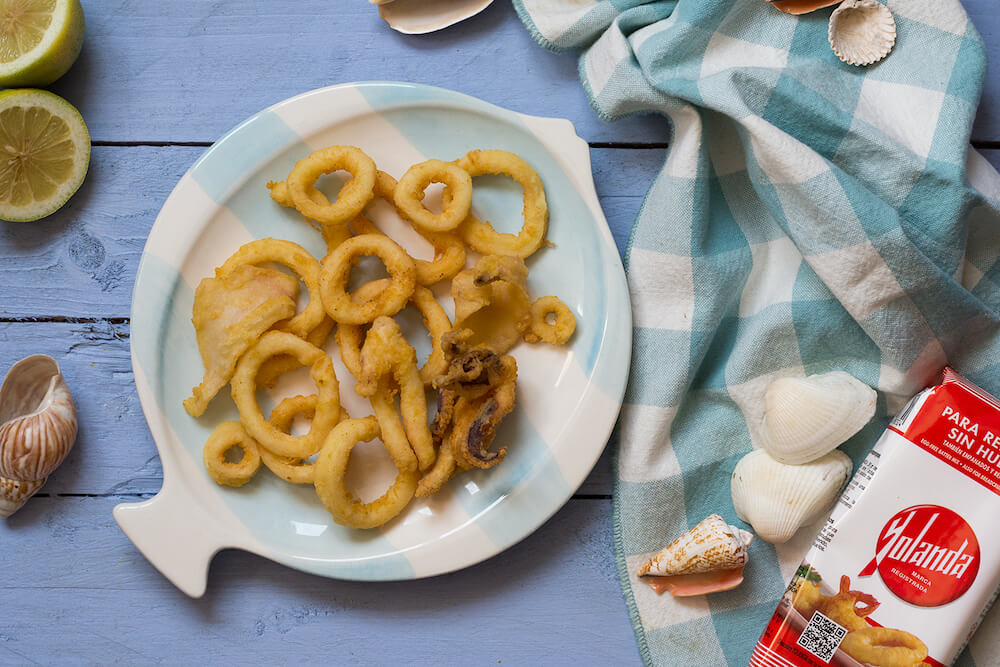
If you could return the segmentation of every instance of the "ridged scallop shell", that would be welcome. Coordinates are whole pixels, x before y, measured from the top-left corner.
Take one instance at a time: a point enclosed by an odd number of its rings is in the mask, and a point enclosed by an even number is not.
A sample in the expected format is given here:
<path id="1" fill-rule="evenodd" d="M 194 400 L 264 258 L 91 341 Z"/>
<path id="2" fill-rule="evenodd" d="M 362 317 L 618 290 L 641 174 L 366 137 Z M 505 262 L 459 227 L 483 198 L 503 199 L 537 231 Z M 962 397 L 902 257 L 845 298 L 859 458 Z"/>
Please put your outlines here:
<path id="1" fill-rule="evenodd" d="M 720 515 L 712 514 L 678 538 L 655 555 L 637 571 L 638 576 L 667 576 L 704 573 L 720 570 L 726 570 L 744 566 L 748 559 L 748 548 L 753 539 L 753 534 L 734 526 L 728 525 Z"/>
<path id="2" fill-rule="evenodd" d="M 46 479 L 31 481 L 12 480 L 4 477 L 0 477 L 0 519 L 5 519 L 22 507 L 27 501 L 32 496 L 44 485 Z"/>
<path id="3" fill-rule="evenodd" d="M 790 377 L 778 379 L 771 383 L 765 393 L 765 411 L 759 431 L 760 443 L 773 458 L 783 463 L 796 465 L 816 460 L 845 442 L 865 426 L 874 417 L 877 395 L 875 391 L 846 372 L 837 371 L 803 378 Z"/>
<path id="4" fill-rule="evenodd" d="M 836 55 L 845 63 L 860 66 L 870 65 L 883 59 L 891 52 L 896 40 L 896 26 L 892 15 L 888 8 L 874 0 L 845 0 L 832 14 L 829 22 L 828 35 L 829 42 Z"/>
<path id="5" fill-rule="evenodd" d="M 55 360 L 45 355 L 33 355 L 14 364 L 8 372 L 0 389 L 0 476 L 19 481 L 42 480 L 52 473 L 63 461 L 73 446 L 77 431 L 77 418 L 73 399 Z"/>
<path id="6" fill-rule="evenodd" d="M 771 543 L 781 543 L 790 539 L 799 528 L 814 521 L 830 509 L 850 475 L 853 465 L 846 455 L 836 450 L 813 462 L 796 466 L 783 464 L 770 457 L 766 451 L 756 449 L 741 459 L 734 470 L 731 481 L 732 500 L 738 517 L 752 526 L 759 537 Z"/>
<path id="7" fill-rule="evenodd" d="M 405 34 L 423 34 L 442 29 L 469 18 L 485 10 L 494 0 L 393 0 L 389 2 L 378 2 L 380 17 L 387 22 L 392 29 Z"/>

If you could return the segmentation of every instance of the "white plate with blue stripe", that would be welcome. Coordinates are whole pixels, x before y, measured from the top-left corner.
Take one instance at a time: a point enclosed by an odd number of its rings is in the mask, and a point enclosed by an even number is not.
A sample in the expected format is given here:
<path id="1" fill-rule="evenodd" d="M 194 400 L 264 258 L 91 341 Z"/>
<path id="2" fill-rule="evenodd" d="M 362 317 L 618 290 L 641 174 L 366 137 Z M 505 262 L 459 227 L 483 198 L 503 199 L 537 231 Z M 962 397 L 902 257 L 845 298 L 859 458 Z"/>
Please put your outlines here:
<path id="1" fill-rule="evenodd" d="M 334 86 L 293 97 L 246 120 L 211 147 L 178 183 L 155 221 L 142 256 L 133 293 L 131 329 L 132 360 L 139 397 L 163 464 L 164 484 L 158 496 L 144 502 L 117 506 L 113 514 L 125 534 L 168 579 L 192 597 L 205 593 L 209 561 L 220 548 L 241 548 L 297 569 L 329 577 L 359 580 L 400 580 L 430 576 L 463 568 L 495 555 L 532 533 L 563 505 L 586 478 L 606 445 L 620 408 L 630 363 L 631 315 L 623 267 L 594 189 L 588 147 L 567 120 L 525 116 L 449 90 L 411 84 L 370 82 Z M 501 148 L 521 155 L 540 173 L 550 209 L 548 240 L 555 244 L 529 258 L 531 294 L 557 294 L 575 313 L 579 327 L 567 347 L 520 344 L 511 352 L 519 362 L 518 405 L 500 427 L 496 443 L 508 446 L 507 459 L 492 470 L 464 472 L 432 499 L 416 499 L 401 515 L 379 530 L 359 531 L 335 525 L 310 486 L 289 485 L 263 468 L 248 485 L 237 489 L 216 486 L 202 467 L 202 446 L 216 423 L 239 417 L 225 389 L 202 418 L 192 419 L 180 404 L 203 374 L 191 319 L 194 288 L 243 243 L 272 236 L 296 241 L 321 258 L 325 250 L 321 237 L 294 212 L 272 203 L 264 183 L 283 179 L 297 160 L 316 148 L 338 144 L 357 145 L 397 179 L 409 165 L 432 157 L 451 161 L 476 148 Z M 474 211 L 506 232 L 520 227 L 521 191 L 497 176 L 475 180 Z M 351 477 L 364 467 L 362 497 L 386 486 L 394 473 L 375 443 L 353 458 Z M 330 342 L 346 408 L 356 417 L 371 411 L 353 392 L 353 381 Z M 389 229 L 416 257 L 428 258 L 430 247 L 389 220 Z M 303 391 L 292 377 L 278 386 L 268 399 Z M 421 358 L 426 352 L 425 334 L 403 323 Z M 435 293 L 449 309 L 446 284 Z"/>

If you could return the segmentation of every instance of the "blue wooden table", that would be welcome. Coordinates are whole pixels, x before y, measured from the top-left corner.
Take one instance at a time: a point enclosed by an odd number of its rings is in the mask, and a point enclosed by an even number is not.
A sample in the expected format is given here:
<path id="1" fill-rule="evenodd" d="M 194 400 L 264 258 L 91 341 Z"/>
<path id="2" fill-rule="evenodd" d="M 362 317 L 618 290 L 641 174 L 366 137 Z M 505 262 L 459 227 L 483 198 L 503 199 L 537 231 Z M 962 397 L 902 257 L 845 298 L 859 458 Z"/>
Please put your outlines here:
<path id="1" fill-rule="evenodd" d="M 85 0 L 88 40 L 74 69 L 52 88 L 81 109 L 95 144 L 89 176 L 81 190 L 61 212 L 40 223 L 0 225 L 0 369 L 29 353 L 46 352 L 59 360 L 77 400 L 81 422 L 77 448 L 38 496 L 0 528 L 0 663 L 228 663 L 235 662 L 537 664 L 634 664 L 639 659 L 613 566 L 610 518 L 611 469 L 608 453 L 571 501 L 533 536 L 501 555 L 468 570 L 427 580 L 387 584 L 338 582 L 305 575 L 241 552 L 223 552 L 214 561 L 205 598 L 189 600 L 156 572 L 119 531 L 110 514 L 115 503 L 155 495 L 162 483 L 159 459 L 138 405 L 129 358 L 129 296 L 145 238 L 160 207 L 178 179 L 213 140 L 254 112 L 299 92 L 340 82 L 371 79 L 413 81 L 449 87 L 525 113 L 570 118 L 590 145 L 598 193 L 620 249 L 646 189 L 664 159 L 668 127 L 660 118 L 633 118 L 607 125 L 592 113 L 577 79 L 575 56 L 550 54 L 534 44 L 505 0 L 474 19 L 433 36 L 411 37 L 390 32 L 364 0 L 171 0 L 164 2 Z M 1000 167 L 1000 16 L 993 0 L 965 1 L 987 43 L 993 69 L 974 132 L 974 143 Z"/>

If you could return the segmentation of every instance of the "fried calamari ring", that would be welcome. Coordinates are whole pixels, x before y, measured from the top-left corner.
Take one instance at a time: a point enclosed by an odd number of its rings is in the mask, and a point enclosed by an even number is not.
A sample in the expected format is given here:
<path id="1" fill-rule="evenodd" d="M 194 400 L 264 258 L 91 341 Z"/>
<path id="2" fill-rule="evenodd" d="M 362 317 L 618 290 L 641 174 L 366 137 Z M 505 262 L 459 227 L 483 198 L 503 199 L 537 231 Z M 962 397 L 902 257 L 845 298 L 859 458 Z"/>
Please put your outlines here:
<path id="1" fill-rule="evenodd" d="M 307 458 L 319 450 L 325 437 L 337 422 L 340 414 L 339 386 L 331 360 L 322 350 L 286 332 L 271 331 L 265 334 L 240 360 L 231 383 L 232 396 L 240 413 L 241 421 L 249 434 L 264 447 L 278 455 L 302 459 Z M 300 436 L 295 436 L 282 432 L 265 419 L 256 398 L 256 378 L 263 362 L 278 354 L 289 354 L 295 357 L 301 365 L 310 366 L 310 374 L 318 389 L 315 415 L 308 433 Z"/>
<path id="2" fill-rule="evenodd" d="M 336 225 L 346 223 L 360 213 L 373 195 L 376 168 L 373 160 L 358 148 L 351 146 L 331 146 L 316 151 L 296 163 L 286 180 L 288 192 L 295 207 L 302 215 L 323 225 Z M 347 169 L 353 177 L 343 186 L 333 204 L 314 185 L 319 176 Z"/>
<path id="3" fill-rule="evenodd" d="M 203 454 L 204 465 L 212 479 L 221 485 L 240 487 L 247 483 L 257 472 L 261 463 L 258 445 L 247 433 L 240 422 L 228 421 L 218 424 L 204 445 Z M 227 452 L 235 447 L 243 451 L 240 460 L 233 462 L 227 461 Z"/>
<path id="4" fill-rule="evenodd" d="M 314 484 L 319 498 L 338 524 L 361 529 L 373 528 L 383 525 L 402 512 L 413 496 L 418 482 L 418 473 L 414 470 L 407 470 L 394 458 L 398 471 L 395 481 L 381 497 L 369 503 L 362 503 L 346 490 L 344 480 L 353 448 L 357 442 L 368 441 L 380 436 L 380 429 L 375 417 L 370 416 L 362 419 L 349 419 L 336 426 L 327 438 L 314 466 Z"/>
<path id="5" fill-rule="evenodd" d="M 499 150 L 473 150 L 455 163 L 473 177 L 488 174 L 505 174 L 519 183 L 524 191 L 523 227 L 517 235 L 496 232 L 489 222 L 481 221 L 470 213 L 458 229 L 460 235 L 469 247 L 483 254 L 495 254 L 528 257 L 544 244 L 548 220 L 548 209 L 543 184 L 535 170 L 525 161 L 515 154 Z M 448 188 L 443 195 L 445 206 L 454 195 Z"/>
<path id="6" fill-rule="evenodd" d="M 444 373 L 448 366 L 441 345 L 442 336 L 452 328 L 451 322 L 447 314 L 429 289 L 418 285 L 410 301 L 421 314 L 424 324 L 431 336 L 431 352 L 424 364 L 419 370 L 421 379 L 426 387 L 430 387 L 435 377 Z M 364 331 L 361 325 L 338 325 L 336 339 L 342 360 L 353 376 L 361 377 L 361 350 L 364 340 Z M 388 279 L 382 279 L 365 284 L 354 293 L 353 299 L 358 302 L 370 300 L 388 286 Z"/>
<path id="7" fill-rule="evenodd" d="M 437 493 L 453 478 L 458 471 L 455 458 L 449 446 L 443 446 L 438 451 L 434 466 L 420 478 L 414 495 L 419 498 L 428 497 Z"/>
<path id="8" fill-rule="evenodd" d="M 436 455 L 427 421 L 427 409 L 423 383 L 417 369 L 415 352 L 405 339 L 397 323 L 390 318 L 382 316 L 376 319 L 366 336 L 361 352 L 361 373 L 357 378 L 356 392 L 361 396 L 369 397 L 381 428 L 383 440 L 391 450 L 399 450 L 398 461 L 408 457 L 402 451 L 404 444 L 415 456 L 420 469 L 425 470 L 433 464 Z M 399 391 L 400 405 L 398 416 L 393 397 Z"/>
<path id="9" fill-rule="evenodd" d="M 856 660 L 861 662 L 884 667 L 919 665 L 928 655 L 927 647 L 919 638 L 903 630 L 881 627 L 867 627 L 848 632 L 840 645 L 840 649 Z"/>
<path id="10" fill-rule="evenodd" d="M 398 210 L 418 228 L 433 232 L 445 232 L 457 228 L 469 214 L 472 198 L 472 182 L 470 174 L 457 164 L 432 159 L 411 166 L 399 181 L 394 194 L 394 201 Z M 436 214 L 424 207 L 422 202 L 426 188 L 433 182 L 443 183 L 450 194 L 440 214 Z"/>
<path id="11" fill-rule="evenodd" d="M 327 254 L 331 253 L 345 241 L 352 238 L 353 234 L 349 225 L 325 225 L 317 225 L 327 246 Z"/>
<path id="12" fill-rule="evenodd" d="M 327 245 L 327 255 L 331 252 L 341 243 L 353 235 L 348 224 L 328 225 L 323 225 L 304 216 L 300 216 L 321 234 Z M 283 206 L 295 208 L 289 192 L 287 183 L 283 182 L 268 182 L 267 184 L 272 200 Z M 324 195 L 314 188 L 311 197 L 317 205 L 322 205 L 325 200 L 321 199 Z"/>
<path id="13" fill-rule="evenodd" d="M 568 307 L 556 296 L 544 296 L 537 299 L 531 306 L 531 320 L 530 333 L 525 335 L 525 339 L 529 342 L 536 342 L 540 340 L 556 345 L 565 344 L 574 333 L 576 326 L 576 321 L 575 317 Z M 555 319 L 554 323 L 549 323 L 548 318 L 552 314 Z"/>
<path id="14" fill-rule="evenodd" d="M 293 484 L 313 484 L 313 466 L 307 459 L 281 456 L 275 454 L 261 446 L 259 450 L 261 461 L 276 475 Z M 301 414 L 310 419 L 314 418 L 317 399 L 316 395 L 304 396 L 300 395 L 283 399 L 271 412 L 270 421 L 275 428 L 286 433 L 290 432 L 292 422 L 297 415 Z"/>
<path id="15" fill-rule="evenodd" d="M 427 231 L 415 226 L 409 221 L 414 230 L 433 246 L 435 253 L 434 259 L 430 261 L 415 259 L 417 284 L 428 286 L 452 277 L 464 267 L 466 259 L 466 252 L 463 242 L 453 233 Z M 377 171 L 375 196 L 395 205 L 394 198 L 397 183 L 392 176 L 382 171 Z M 350 223 L 356 234 L 386 234 L 362 212 Z"/>
<path id="16" fill-rule="evenodd" d="M 320 296 L 328 314 L 338 323 L 351 324 L 367 324 L 382 315 L 394 315 L 405 306 L 415 290 L 415 264 L 402 248 L 388 237 L 371 234 L 364 234 L 348 239 L 323 260 L 320 278 Z M 361 256 L 376 256 L 381 259 L 391 277 L 390 285 L 375 298 L 363 303 L 356 303 L 346 288 L 354 260 Z"/>
<path id="17" fill-rule="evenodd" d="M 290 241 L 270 238 L 266 238 L 247 243 L 238 249 L 217 271 L 217 275 L 226 276 L 241 265 L 255 265 L 270 262 L 274 262 L 286 266 L 296 273 L 309 292 L 309 302 L 302 311 L 283 324 L 280 328 L 301 338 L 305 337 L 321 324 L 326 315 L 320 295 L 320 265 L 310 253 L 297 244 Z"/>
<path id="18" fill-rule="evenodd" d="M 281 375 L 295 370 L 302 366 L 295 357 L 288 355 L 278 355 L 267 360 L 262 365 L 257 378 L 257 384 L 262 387 L 273 387 Z M 332 319 L 325 317 L 322 323 L 305 337 L 306 341 L 318 348 L 324 347 L 335 325 Z"/>

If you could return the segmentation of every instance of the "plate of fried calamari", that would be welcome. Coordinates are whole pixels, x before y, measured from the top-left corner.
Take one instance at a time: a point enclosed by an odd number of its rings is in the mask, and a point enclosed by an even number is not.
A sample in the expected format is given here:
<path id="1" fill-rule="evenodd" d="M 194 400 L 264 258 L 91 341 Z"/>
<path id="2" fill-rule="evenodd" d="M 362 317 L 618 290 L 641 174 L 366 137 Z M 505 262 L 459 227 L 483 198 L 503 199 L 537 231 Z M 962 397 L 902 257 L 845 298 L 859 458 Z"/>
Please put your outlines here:
<path id="1" fill-rule="evenodd" d="M 630 361 L 631 317 L 623 268 L 594 190 L 588 147 L 566 120 L 529 117 L 444 89 L 400 83 L 358 83 L 325 88 L 287 100 L 248 119 L 211 147 L 179 182 L 150 231 L 136 278 L 131 319 L 132 362 L 139 396 L 164 467 L 164 488 L 146 502 L 119 505 L 113 514 L 124 532 L 164 575 L 190 596 L 204 594 L 209 561 L 222 548 L 243 549 L 307 572 L 346 580 L 403 580 L 450 572 L 491 557 L 532 533 L 563 505 L 585 479 L 606 445 L 621 405 Z"/>

